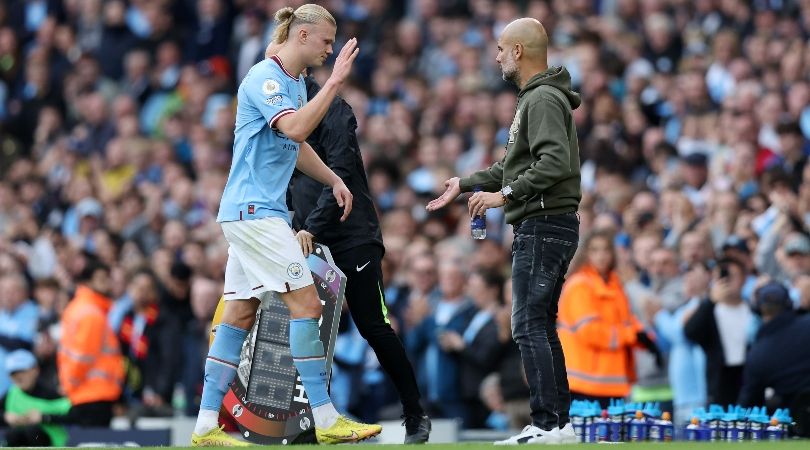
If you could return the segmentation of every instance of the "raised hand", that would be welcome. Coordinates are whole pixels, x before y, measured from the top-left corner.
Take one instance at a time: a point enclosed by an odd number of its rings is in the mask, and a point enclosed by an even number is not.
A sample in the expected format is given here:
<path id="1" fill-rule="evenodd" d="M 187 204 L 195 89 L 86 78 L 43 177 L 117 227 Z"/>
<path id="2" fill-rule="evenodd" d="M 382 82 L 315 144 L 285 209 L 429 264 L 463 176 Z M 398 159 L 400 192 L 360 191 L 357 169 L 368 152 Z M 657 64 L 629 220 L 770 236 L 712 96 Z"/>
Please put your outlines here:
<path id="1" fill-rule="evenodd" d="M 330 80 L 340 86 L 350 74 L 353 63 L 359 52 L 359 48 L 357 48 L 357 38 L 352 38 L 344 45 L 337 57 L 330 78 Z"/>
<path id="2" fill-rule="evenodd" d="M 435 211 L 447 205 L 457 198 L 461 193 L 459 182 L 460 182 L 460 177 L 454 177 L 445 181 L 446 190 L 441 196 L 429 202 L 426 208 L 429 211 Z"/>

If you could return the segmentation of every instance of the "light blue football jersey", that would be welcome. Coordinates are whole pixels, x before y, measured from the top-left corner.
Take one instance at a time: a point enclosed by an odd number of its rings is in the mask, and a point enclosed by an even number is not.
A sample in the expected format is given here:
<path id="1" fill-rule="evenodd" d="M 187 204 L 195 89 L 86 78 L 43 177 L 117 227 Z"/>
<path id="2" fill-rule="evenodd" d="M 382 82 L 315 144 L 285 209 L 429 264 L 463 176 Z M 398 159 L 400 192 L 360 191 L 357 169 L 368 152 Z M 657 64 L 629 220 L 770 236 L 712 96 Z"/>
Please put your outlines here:
<path id="1" fill-rule="evenodd" d="M 259 219 L 266 217 L 280 217 L 290 223 L 286 199 L 286 191 L 296 163 L 300 145 L 272 127 L 279 118 L 299 110 L 307 101 L 304 76 L 295 77 L 286 70 L 279 59 L 275 56 L 258 63 L 252 67 L 239 86 L 232 162 L 227 182 L 223 193 L 217 218 L 217 222 Z"/>

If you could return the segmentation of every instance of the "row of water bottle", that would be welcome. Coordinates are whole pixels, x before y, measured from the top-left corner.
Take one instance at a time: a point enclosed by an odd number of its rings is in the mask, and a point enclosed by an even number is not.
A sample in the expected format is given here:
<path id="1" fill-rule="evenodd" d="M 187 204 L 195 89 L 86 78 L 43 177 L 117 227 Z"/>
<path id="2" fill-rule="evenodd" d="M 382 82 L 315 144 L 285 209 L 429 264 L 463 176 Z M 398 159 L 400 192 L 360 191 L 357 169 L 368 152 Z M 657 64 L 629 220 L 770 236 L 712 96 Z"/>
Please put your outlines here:
<path id="1" fill-rule="evenodd" d="M 626 403 L 622 400 L 611 400 L 608 408 L 602 409 L 598 401 L 580 401 L 574 400 L 571 406 L 570 413 L 571 423 L 581 442 L 593 443 L 604 442 L 632 442 L 647 441 L 664 442 L 673 440 L 674 429 L 670 412 L 662 412 L 658 403 Z"/>
<path id="2" fill-rule="evenodd" d="M 575 431 L 581 442 L 591 443 L 606 442 L 638 442 L 642 441 L 665 442 L 675 440 L 676 432 L 669 412 L 662 412 L 659 403 L 641 403 L 625 402 L 620 399 L 612 399 L 608 407 L 603 410 L 597 401 L 573 401 L 570 410 L 570 419 Z M 768 415 L 766 407 L 744 408 L 738 405 L 730 405 L 725 409 L 719 405 L 710 405 L 709 409 L 699 408 L 694 410 L 691 422 L 684 428 L 679 428 L 677 434 L 678 438 L 690 441 L 722 441 L 737 442 L 742 441 L 779 440 L 787 438 L 792 421 L 789 409 L 777 409 L 773 415 Z"/>
<path id="3" fill-rule="evenodd" d="M 712 404 L 708 410 L 701 408 L 695 409 L 690 423 L 686 428 L 685 439 L 692 441 L 724 441 L 737 442 L 742 441 L 779 440 L 786 439 L 792 420 L 789 409 L 777 409 L 773 415 L 769 416 L 765 407 L 744 408 L 738 405 L 729 405 L 726 410 L 722 406 Z"/>

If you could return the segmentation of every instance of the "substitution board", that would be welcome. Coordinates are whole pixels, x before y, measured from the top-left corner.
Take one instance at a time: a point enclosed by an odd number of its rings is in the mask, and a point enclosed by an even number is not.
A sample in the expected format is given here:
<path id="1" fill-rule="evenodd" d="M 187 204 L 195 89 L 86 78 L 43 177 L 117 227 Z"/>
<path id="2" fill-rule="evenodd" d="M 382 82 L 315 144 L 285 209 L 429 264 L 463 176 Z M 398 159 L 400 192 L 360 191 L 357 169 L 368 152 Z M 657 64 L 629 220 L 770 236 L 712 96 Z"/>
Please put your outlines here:
<path id="1" fill-rule="evenodd" d="M 314 424 L 310 405 L 291 356 L 289 346 L 289 311 L 276 293 L 266 293 L 261 299 L 262 305 L 257 312 L 256 323 L 243 344 L 237 375 L 223 401 L 223 409 L 233 417 L 243 437 L 250 442 L 263 445 L 309 443 L 315 443 Z M 346 277 L 335 264 L 328 247 L 315 243 L 314 250 L 307 259 L 323 309 L 319 323 L 321 340 L 324 344 L 327 368 L 331 368 L 335 342 L 346 283 Z M 220 300 L 213 323 L 218 325 L 224 301 Z"/>

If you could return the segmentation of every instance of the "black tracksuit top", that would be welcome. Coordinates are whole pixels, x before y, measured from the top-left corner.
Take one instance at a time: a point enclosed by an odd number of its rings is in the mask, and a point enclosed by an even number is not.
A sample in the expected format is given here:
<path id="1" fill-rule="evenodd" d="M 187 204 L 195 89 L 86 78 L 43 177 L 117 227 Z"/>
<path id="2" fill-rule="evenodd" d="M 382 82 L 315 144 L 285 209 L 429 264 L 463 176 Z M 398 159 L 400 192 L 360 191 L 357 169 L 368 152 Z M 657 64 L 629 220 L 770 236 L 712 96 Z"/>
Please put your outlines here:
<path id="1" fill-rule="evenodd" d="M 353 209 L 343 224 L 339 220 L 343 212 L 335 200 L 332 189 L 296 170 L 291 180 L 288 192 L 288 205 L 293 212 L 293 227 L 297 230 L 303 229 L 315 235 L 315 241 L 327 245 L 333 253 L 340 253 L 362 245 L 377 244 L 384 249 L 379 221 L 369 188 L 356 133 L 357 122 L 351 107 L 343 98 L 336 96 L 329 107 L 326 115 L 307 140 L 319 156 L 345 183 L 353 195 Z M 312 77 L 308 75 L 306 82 L 308 98 L 313 98 L 321 88 Z"/>

